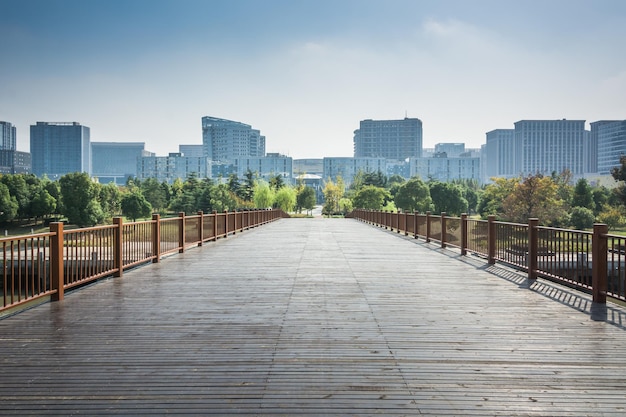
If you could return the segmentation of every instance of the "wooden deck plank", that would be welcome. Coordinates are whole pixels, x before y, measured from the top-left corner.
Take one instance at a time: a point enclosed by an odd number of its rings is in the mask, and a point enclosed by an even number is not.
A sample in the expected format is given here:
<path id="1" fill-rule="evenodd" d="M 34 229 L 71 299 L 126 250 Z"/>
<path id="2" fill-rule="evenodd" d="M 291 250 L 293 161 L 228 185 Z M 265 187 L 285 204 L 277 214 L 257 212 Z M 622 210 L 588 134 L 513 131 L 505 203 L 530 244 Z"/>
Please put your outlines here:
<path id="1" fill-rule="evenodd" d="M 285 219 L 166 259 L 159 263 L 124 273 L 124 278 L 107 280 L 70 293 L 63 302 L 47 304 L 0 321 L 0 415 L 155 415 L 162 414 L 314 416 L 419 415 L 484 415 L 565 416 L 626 414 L 626 313 L 621 307 L 608 307 L 606 321 L 590 320 L 590 297 L 541 281 L 528 287 L 524 275 L 418 241 L 347 219 Z"/>

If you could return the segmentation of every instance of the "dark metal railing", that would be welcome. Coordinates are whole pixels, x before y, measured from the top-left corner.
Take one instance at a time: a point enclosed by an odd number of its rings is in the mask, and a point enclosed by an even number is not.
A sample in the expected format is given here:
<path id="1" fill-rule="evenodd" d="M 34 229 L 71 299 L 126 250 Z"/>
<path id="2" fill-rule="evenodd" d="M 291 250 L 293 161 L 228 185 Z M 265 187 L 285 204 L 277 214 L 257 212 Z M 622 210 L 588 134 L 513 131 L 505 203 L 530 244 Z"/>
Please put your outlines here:
<path id="1" fill-rule="evenodd" d="M 443 249 L 448 246 L 459 248 L 462 255 L 470 253 L 483 257 L 491 264 L 498 262 L 526 271 L 530 280 L 541 277 L 560 282 L 572 287 L 592 293 L 594 302 L 605 303 L 607 295 L 626 302 L 626 237 L 608 234 L 608 227 L 603 224 L 595 224 L 592 232 L 563 229 L 539 226 L 539 219 L 529 219 L 528 224 L 522 224 L 496 221 L 494 216 L 489 216 L 488 220 L 469 219 L 465 213 L 459 217 L 449 217 L 444 213 L 438 215 L 411 213 L 387 213 L 379 211 L 358 209 L 351 212 L 351 217 L 367 223 L 393 230 L 415 238 L 423 238 L 426 242 L 437 241 Z"/>
<path id="2" fill-rule="evenodd" d="M 51 223 L 49 232 L 0 239 L 0 270 L 2 274 L 0 281 L 2 300 L 0 304 L 0 315 L 8 314 L 29 304 L 47 298 L 62 300 L 66 290 L 106 277 L 122 275 L 124 270 L 149 262 L 158 263 L 164 256 L 184 252 L 188 247 L 201 246 L 204 242 L 212 241 L 289 216 L 281 210 L 275 209 L 205 214 L 201 212 L 190 216 L 180 213 L 178 217 L 162 218 L 157 213 L 148 221 L 124 223 L 122 218 L 114 218 L 113 224 L 79 229 L 65 230 L 63 223 Z"/>

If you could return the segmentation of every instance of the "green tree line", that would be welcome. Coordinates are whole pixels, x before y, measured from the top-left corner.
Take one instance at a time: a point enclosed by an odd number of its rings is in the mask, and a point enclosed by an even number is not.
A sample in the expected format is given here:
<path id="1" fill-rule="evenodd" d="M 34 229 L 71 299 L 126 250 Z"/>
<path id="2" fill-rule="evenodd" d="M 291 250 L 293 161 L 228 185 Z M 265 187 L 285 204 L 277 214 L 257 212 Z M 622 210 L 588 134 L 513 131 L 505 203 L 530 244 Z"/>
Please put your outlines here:
<path id="1" fill-rule="evenodd" d="M 269 182 L 260 179 L 249 170 L 242 179 L 233 174 L 225 181 L 216 181 L 209 179 L 199 179 L 194 174 L 184 180 L 178 179 L 171 184 L 151 178 L 140 181 L 132 178 L 123 186 L 112 184 L 100 184 L 85 173 L 72 173 L 64 175 L 57 181 L 37 177 L 31 174 L 0 175 L 0 223 L 42 223 L 52 220 L 66 219 L 69 223 L 82 227 L 108 223 L 114 216 L 125 216 L 132 221 L 149 217 L 154 213 L 168 214 L 182 212 L 193 215 L 199 211 L 205 212 L 259 208 L 280 208 L 287 212 L 307 210 L 312 210 L 315 204 L 315 194 L 313 189 L 300 183 L 295 187 L 285 183 L 280 175 L 270 177 Z"/>
<path id="2" fill-rule="evenodd" d="M 585 178 L 574 182 L 568 170 L 548 176 L 539 174 L 507 179 L 503 178 L 493 178 L 492 183 L 482 186 L 472 180 L 461 180 L 450 182 L 443 182 L 415 177 L 406 180 L 399 176 L 386 177 L 380 172 L 359 172 L 354 178 L 350 186 L 346 188 L 342 179 L 326 182 L 324 188 L 325 204 L 323 210 L 325 214 L 344 214 L 354 208 L 378 210 L 402 210 L 406 212 L 431 212 L 435 214 L 446 213 L 455 217 L 464 212 L 484 219 L 493 214 L 498 220 L 525 223 L 531 218 L 538 217 L 543 225 L 559 227 L 572 227 L 578 229 L 588 229 L 596 222 L 607 223 L 612 230 L 626 225 L 626 158 L 622 158 L 619 165 L 612 172 L 616 187 L 612 188 L 590 184 Z"/>

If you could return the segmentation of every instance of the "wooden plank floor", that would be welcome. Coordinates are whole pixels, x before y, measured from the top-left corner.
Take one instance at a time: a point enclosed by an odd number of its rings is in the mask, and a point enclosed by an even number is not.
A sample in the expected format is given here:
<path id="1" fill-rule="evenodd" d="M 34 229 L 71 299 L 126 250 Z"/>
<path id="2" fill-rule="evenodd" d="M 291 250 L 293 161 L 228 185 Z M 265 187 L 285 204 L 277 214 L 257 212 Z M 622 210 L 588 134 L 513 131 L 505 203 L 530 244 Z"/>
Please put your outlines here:
<path id="1" fill-rule="evenodd" d="M 106 280 L 68 294 L 63 302 L 46 304 L 0 321 L 0 415 L 192 415 L 359 416 L 376 415 L 493 416 L 619 416 L 626 415 L 626 315 L 621 307 L 608 306 L 605 321 L 592 320 L 590 298 L 548 283 L 525 284 L 524 276 L 501 267 L 487 266 L 485 262 L 349 219 L 285 219 L 163 260 L 160 264 L 138 268 L 125 274 L 123 278 Z"/>

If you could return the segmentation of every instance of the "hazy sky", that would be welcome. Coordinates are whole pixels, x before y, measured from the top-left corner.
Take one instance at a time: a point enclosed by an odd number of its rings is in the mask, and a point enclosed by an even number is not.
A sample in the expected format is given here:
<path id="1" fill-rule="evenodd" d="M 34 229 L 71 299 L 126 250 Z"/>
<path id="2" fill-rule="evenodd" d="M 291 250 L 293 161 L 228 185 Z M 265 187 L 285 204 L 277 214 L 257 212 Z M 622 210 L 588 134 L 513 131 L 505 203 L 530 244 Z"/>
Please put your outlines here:
<path id="1" fill-rule="evenodd" d="M 76 121 L 91 128 L 91 141 L 140 141 L 159 156 L 178 151 L 178 144 L 201 144 L 201 117 L 208 115 L 249 123 L 266 136 L 267 152 L 281 152 L 295 158 L 353 155 L 353 133 L 362 119 L 402 119 L 406 115 L 422 119 L 425 148 L 441 142 L 465 142 L 468 147 L 478 147 L 485 142 L 485 133 L 496 128 L 513 128 L 513 122 L 524 119 L 626 119 L 626 1 L 622 0 L 432 0 L 0 0 L 0 120 L 12 122 L 18 129 L 18 150 L 29 150 L 29 126 L 37 121 Z"/>

